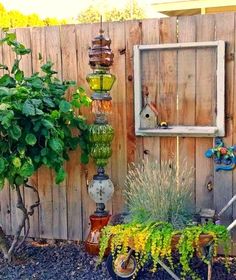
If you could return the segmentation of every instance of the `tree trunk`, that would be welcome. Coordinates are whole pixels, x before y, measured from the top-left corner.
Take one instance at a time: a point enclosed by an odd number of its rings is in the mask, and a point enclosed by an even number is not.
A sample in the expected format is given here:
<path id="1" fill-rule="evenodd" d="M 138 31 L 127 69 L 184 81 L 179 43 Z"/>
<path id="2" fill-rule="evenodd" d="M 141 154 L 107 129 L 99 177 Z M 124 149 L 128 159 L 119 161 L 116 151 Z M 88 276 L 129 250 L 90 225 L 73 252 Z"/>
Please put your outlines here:
<path id="1" fill-rule="evenodd" d="M 3 254 L 5 259 L 9 259 L 9 255 L 8 252 L 10 248 L 8 241 L 4 232 L 2 229 L 1 225 L 0 228 L 0 250 L 1 250 Z"/>
<path id="2" fill-rule="evenodd" d="M 40 203 L 39 195 L 37 189 L 36 189 L 32 186 L 28 185 L 26 180 L 24 187 L 29 188 L 36 194 L 36 202 L 28 207 L 30 208 L 28 209 L 27 209 L 23 200 L 20 188 L 20 186 L 16 185 L 15 186 L 15 190 L 17 194 L 17 202 L 16 207 L 22 211 L 22 216 L 17 227 L 12 243 L 9 245 L 8 241 L 4 232 L 0 225 L 0 250 L 3 254 L 5 259 L 9 262 L 13 261 L 15 258 L 14 256 L 23 243 L 27 237 L 29 232 L 30 227 L 29 216 L 32 216 L 34 213 L 34 208 L 38 207 Z M 21 241 L 20 236 L 22 232 L 23 228 L 25 228 L 25 234 Z"/>

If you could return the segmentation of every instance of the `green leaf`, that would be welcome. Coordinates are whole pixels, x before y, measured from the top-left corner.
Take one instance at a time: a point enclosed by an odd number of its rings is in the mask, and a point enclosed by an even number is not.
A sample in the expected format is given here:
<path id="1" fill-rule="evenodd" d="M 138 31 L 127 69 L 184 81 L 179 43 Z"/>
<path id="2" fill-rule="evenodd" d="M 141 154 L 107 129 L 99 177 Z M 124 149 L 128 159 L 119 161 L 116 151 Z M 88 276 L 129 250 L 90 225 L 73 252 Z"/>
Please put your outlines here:
<path id="1" fill-rule="evenodd" d="M 74 150 L 77 148 L 79 143 L 80 139 L 79 137 L 71 137 L 73 138 L 69 139 L 69 144 L 71 149 Z"/>
<path id="2" fill-rule="evenodd" d="M 26 48 L 21 44 L 20 44 L 14 48 L 14 51 L 17 53 L 15 54 L 23 55 L 31 53 L 31 49 Z"/>
<path id="3" fill-rule="evenodd" d="M 32 146 L 36 144 L 37 140 L 37 139 L 34 134 L 33 134 L 30 133 L 26 135 L 25 139 L 26 143 Z"/>
<path id="4" fill-rule="evenodd" d="M 56 71 L 52 70 L 53 63 L 50 61 L 47 62 L 47 63 L 41 66 L 42 71 L 45 73 L 50 75 L 58 73 Z"/>
<path id="5" fill-rule="evenodd" d="M 7 129 L 12 125 L 11 122 L 13 120 L 14 116 L 14 112 L 10 110 L 10 112 L 9 110 L 5 116 L 4 115 L 1 121 L 1 123 L 4 127 L 5 128 Z"/>
<path id="6" fill-rule="evenodd" d="M 32 104 L 36 107 L 39 107 L 42 103 L 43 102 L 39 99 L 32 99 L 30 100 Z"/>
<path id="7" fill-rule="evenodd" d="M 45 136 L 46 138 L 50 135 L 49 131 L 45 128 L 41 129 L 40 133 L 41 131 L 41 135 Z"/>
<path id="8" fill-rule="evenodd" d="M 8 88 L 4 87 L 0 87 L 0 95 L 1 97 L 8 96 L 9 96 L 10 92 L 10 90 Z"/>
<path id="9" fill-rule="evenodd" d="M 23 184 L 24 182 L 24 178 L 20 176 L 17 176 L 15 179 L 15 184 L 19 186 Z"/>
<path id="10" fill-rule="evenodd" d="M 0 158 L 0 173 L 4 173 L 3 172 L 5 169 L 5 162 L 3 158 Z"/>
<path id="11" fill-rule="evenodd" d="M 22 112 L 24 115 L 29 116 L 35 116 L 36 114 L 34 105 L 28 100 L 26 100 L 23 105 Z"/>
<path id="12" fill-rule="evenodd" d="M 0 177 L 0 192 L 4 187 L 4 177 Z"/>
<path id="13" fill-rule="evenodd" d="M 66 113 L 70 111 L 72 107 L 72 105 L 68 102 L 64 100 L 62 100 L 59 105 L 60 110 L 61 112 Z"/>
<path id="14" fill-rule="evenodd" d="M 76 91 L 77 93 L 82 94 L 86 93 L 85 89 L 84 88 L 80 86 L 80 88 L 79 86 L 77 90 Z"/>
<path id="15" fill-rule="evenodd" d="M 54 126 L 52 122 L 46 119 L 43 119 L 42 121 L 42 125 L 47 128 L 50 129 L 54 128 Z"/>
<path id="16" fill-rule="evenodd" d="M 9 128 L 8 132 L 11 137 L 12 138 L 16 140 L 18 140 L 21 136 L 21 129 L 18 125 L 14 124 L 13 123 L 12 127 Z"/>
<path id="17" fill-rule="evenodd" d="M 25 153 L 25 145 L 24 145 L 20 143 L 19 143 L 17 147 L 17 151 L 19 152 L 20 157 L 24 157 Z"/>
<path id="18" fill-rule="evenodd" d="M 14 87 L 16 83 L 15 82 L 15 81 L 12 77 L 7 74 L 3 75 L 0 79 L 0 86 L 5 87 Z"/>
<path id="19" fill-rule="evenodd" d="M 9 104 L 5 103 L 1 103 L 0 106 L 0 111 L 4 111 L 11 107 Z"/>
<path id="20" fill-rule="evenodd" d="M 23 105 L 22 112 L 24 115 L 29 116 L 42 115 L 45 113 L 42 111 L 43 110 L 36 108 L 42 104 L 42 101 L 38 99 L 33 99 L 29 100 L 26 100 Z"/>
<path id="21" fill-rule="evenodd" d="M 43 148 L 40 153 L 41 155 L 42 156 L 46 156 L 48 152 L 48 148 Z"/>
<path id="22" fill-rule="evenodd" d="M 16 40 L 16 34 L 11 32 L 12 33 L 7 33 L 6 36 L 7 41 L 8 40 L 13 40 L 11 41 Z M 10 29 L 6 29 L 6 31 L 4 32 L 6 32 Z"/>
<path id="23" fill-rule="evenodd" d="M 19 173 L 22 177 L 31 177 L 29 176 L 33 175 L 34 171 L 34 167 L 32 163 L 30 162 L 25 162 L 22 166 Z"/>
<path id="24" fill-rule="evenodd" d="M 51 117 L 54 119 L 56 119 L 60 118 L 60 112 L 56 110 L 53 110 L 51 113 Z"/>
<path id="25" fill-rule="evenodd" d="M 17 70 L 16 74 L 15 75 L 15 79 L 19 82 L 21 82 L 23 80 L 24 76 L 24 72 L 20 70 Z"/>
<path id="26" fill-rule="evenodd" d="M 80 158 L 81 162 L 81 163 L 86 164 L 89 162 L 89 157 L 86 153 L 82 153 Z"/>
<path id="27" fill-rule="evenodd" d="M 64 169 L 62 168 L 61 167 L 57 173 L 56 171 L 56 179 L 55 177 L 56 184 L 58 184 L 64 181 L 66 177 L 66 173 Z"/>
<path id="28" fill-rule="evenodd" d="M 35 122 L 33 129 L 35 132 L 38 132 L 41 126 L 41 122 L 39 121 L 37 122 Z"/>
<path id="29" fill-rule="evenodd" d="M 12 160 L 12 165 L 13 163 L 14 167 L 19 168 L 21 167 L 21 159 L 18 157 L 14 157 Z"/>
<path id="30" fill-rule="evenodd" d="M 55 108 L 55 104 L 51 98 L 47 97 L 45 97 L 44 99 L 43 97 L 43 102 L 50 108 Z"/>
<path id="31" fill-rule="evenodd" d="M 82 150 L 86 149 L 87 147 L 87 142 L 84 142 L 86 141 L 82 138 L 80 138 L 79 137 L 78 142 Z"/>
<path id="32" fill-rule="evenodd" d="M 55 138 L 56 139 L 50 139 L 48 142 L 49 147 L 54 151 L 58 153 L 60 153 L 63 149 L 63 145 L 61 144 L 63 144 L 60 140 Z"/>
<path id="33" fill-rule="evenodd" d="M 11 72 L 11 74 L 14 74 L 19 68 L 19 60 L 17 59 L 15 59 Z"/>
<path id="34" fill-rule="evenodd" d="M 42 160 L 43 164 L 46 165 L 48 164 L 48 161 L 46 157 L 43 157 Z"/>
<path id="35" fill-rule="evenodd" d="M 37 163 L 39 163 L 41 159 L 41 156 L 40 155 L 36 155 L 35 157 L 34 155 L 34 161 Z"/>
<path id="36" fill-rule="evenodd" d="M 37 78 L 34 79 L 31 83 L 33 87 L 37 89 L 41 89 L 43 86 L 43 81 L 41 79 L 37 77 Z"/>
<path id="37" fill-rule="evenodd" d="M 38 115 L 43 115 L 45 113 L 40 109 L 36 108 L 35 110 L 35 114 Z"/>

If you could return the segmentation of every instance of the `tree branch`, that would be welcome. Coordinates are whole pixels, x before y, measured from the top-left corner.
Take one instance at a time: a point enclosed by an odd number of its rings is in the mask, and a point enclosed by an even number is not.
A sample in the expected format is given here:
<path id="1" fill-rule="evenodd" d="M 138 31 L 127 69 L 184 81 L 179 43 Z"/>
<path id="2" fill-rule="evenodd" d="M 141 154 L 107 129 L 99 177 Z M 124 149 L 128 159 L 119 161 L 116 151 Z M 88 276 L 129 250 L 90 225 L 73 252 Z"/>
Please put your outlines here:
<path id="1" fill-rule="evenodd" d="M 28 236 L 30 228 L 30 225 L 29 216 L 32 216 L 34 213 L 34 208 L 38 207 L 40 203 L 40 200 L 38 190 L 34 187 L 26 183 L 25 181 L 24 186 L 25 187 L 31 189 L 36 193 L 37 199 L 35 203 L 30 206 L 29 205 L 29 210 L 27 212 L 27 217 L 25 221 L 25 234 L 23 238 L 19 244 L 17 245 L 16 250 L 17 251 L 21 246 L 24 242 Z"/>
<path id="2" fill-rule="evenodd" d="M 29 207 L 28 215 L 32 216 L 34 213 L 34 208 L 38 207 L 40 203 L 40 200 L 38 190 L 34 187 L 28 184 L 27 183 L 26 181 L 24 184 L 24 185 L 27 189 L 28 188 L 32 189 L 37 196 L 37 198 L 36 202 Z"/>
<path id="3" fill-rule="evenodd" d="M 25 221 L 27 220 L 28 216 L 27 210 L 23 202 L 22 195 L 21 196 L 20 186 L 16 185 L 15 186 L 15 187 L 17 195 L 17 203 L 16 207 L 21 210 L 23 214 L 20 222 L 17 229 L 12 243 L 10 248 L 8 252 L 9 259 L 11 259 L 11 257 L 17 246 L 17 244 L 19 240 L 20 235 L 25 225 Z"/>

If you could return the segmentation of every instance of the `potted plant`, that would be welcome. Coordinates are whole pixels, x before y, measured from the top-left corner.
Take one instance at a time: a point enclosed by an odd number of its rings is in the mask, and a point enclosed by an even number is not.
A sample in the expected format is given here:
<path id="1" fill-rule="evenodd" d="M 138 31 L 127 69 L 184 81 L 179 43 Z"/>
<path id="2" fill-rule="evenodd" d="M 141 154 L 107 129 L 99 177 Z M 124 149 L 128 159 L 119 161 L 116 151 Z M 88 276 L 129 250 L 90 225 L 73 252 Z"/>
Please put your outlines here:
<path id="1" fill-rule="evenodd" d="M 22 212 L 22 217 L 19 223 L 11 247 L 7 242 L 6 236 L 0 227 L 0 247 L 6 259 L 11 260 L 14 254 L 27 236 L 30 227 L 29 216 L 33 215 L 35 207 L 39 206 L 39 196 L 36 202 L 27 209 L 23 200 L 21 186 L 28 188 L 38 194 L 36 187 L 28 185 L 28 178 L 44 164 L 55 171 L 55 180 L 58 185 L 62 181 L 66 178 L 66 173 L 63 167 L 64 161 L 69 159 L 69 150 L 75 150 L 79 144 L 82 150 L 81 158 L 82 162 L 87 163 L 89 154 L 87 142 L 87 126 L 85 118 L 74 110 L 84 106 L 89 106 L 90 100 L 86 95 L 82 88 L 77 88 L 73 94 L 71 101 L 66 100 L 65 93 L 69 87 L 76 86 L 75 82 L 61 81 L 54 76 L 57 72 L 52 69 L 53 65 L 50 61 L 40 67 L 43 74 L 35 73 L 27 78 L 24 73 L 20 68 L 20 61 L 23 55 L 29 54 L 32 51 L 17 41 L 14 33 L 6 32 L 4 38 L 0 40 L 1 45 L 4 43 L 10 46 L 16 57 L 13 66 L 0 64 L 0 69 L 4 69 L 4 73 L 0 80 L 0 97 L 1 101 L 0 108 L 0 189 L 4 187 L 6 179 L 9 183 L 11 188 L 15 190 L 17 195 L 17 206 Z M 20 243 L 20 236 L 24 227 L 26 234 Z"/>
<path id="2" fill-rule="evenodd" d="M 124 190 L 125 201 L 130 214 L 129 218 L 124 224 L 112 225 L 107 226 L 103 231 L 100 244 L 100 261 L 109 246 L 112 254 L 108 257 L 108 268 L 111 275 L 116 279 L 133 279 L 144 264 L 151 259 L 153 263 L 153 271 L 156 271 L 158 263 L 164 259 L 169 261 L 169 267 L 174 268 L 172 256 L 172 251 L 178 251 L 182 268 L 182 272 L 181 276 L 185 279 L 186 275 L 190 275 L 194 279 L 199 279 L 192 270 L 190 266 L 190 262 L 196 251 L 201 259 L 206 263 L 210 260 L 203 254 L 202 247 L 214 243 L 214 250 L 213 254 L 216 254 L 217 245 L 222 242 L 227 250 L 229 235 L 227 229 L 223 226 L 210 223 L 203 225 L 193 224 L 194 205 L 191 195 L 190 185 L 192 184 L 194 171 L 184 163 L 181 165 L 181 169 L 173 162 L 168 161 L 159 163 L 155 162 L 144 161 L 139 165 L 132 164 L 128 172 Z"/>

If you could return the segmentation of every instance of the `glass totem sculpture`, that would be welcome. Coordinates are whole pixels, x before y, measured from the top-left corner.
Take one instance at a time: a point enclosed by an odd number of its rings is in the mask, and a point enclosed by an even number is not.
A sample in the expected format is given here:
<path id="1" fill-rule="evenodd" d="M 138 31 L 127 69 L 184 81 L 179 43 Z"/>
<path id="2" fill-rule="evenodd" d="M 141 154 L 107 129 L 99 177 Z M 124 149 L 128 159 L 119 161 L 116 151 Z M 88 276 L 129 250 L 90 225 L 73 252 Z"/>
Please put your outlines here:
<path id="1" fill-rule="evenodd" d="M 101 27 L 100 34 L 92 40 L 92 47 L 89 53 L 89 66 L 93 69 L 93 73 L 89 74 L 86 79 L 93 93 L 91 97 L 92 101 L 92 111 L 95 116 L 95 120 L 89 129 L 89 140 L 91 147 L 90 157 L 91 155 L 97 168 L 97 174 L 93 176 L 93 179 L 90 183 L 88 189 L 89 195 L 96 203 L 96 209 L 93 215 L 90 216 L 91 225 L 91 229 L 86 241 L 86 248 L 89 253 L 96 255 L 99 251 L 99 239 L 101 230 L 108 222 L 110 217 L 109 212 L 105 210 L 105 203 L 111 198 L 114 191 L 114 186 L 108 175 L 105 174 L 105 168 L 112 153 L 111 145 L 114 135 L 114 130 L 111 125 L 108 124 L 107 115 L 111 113 L 111 109 L 112 99 L 109 93 L 115 81 L 115 76 L 109 72 L 110 67 L 113 63 L 114 54 L 110 48 L 111 40 L 103 35 L 104 32 Z"/>

